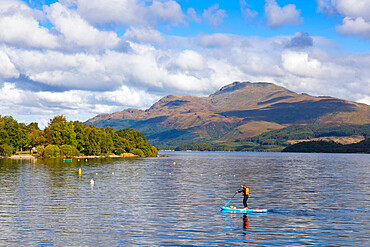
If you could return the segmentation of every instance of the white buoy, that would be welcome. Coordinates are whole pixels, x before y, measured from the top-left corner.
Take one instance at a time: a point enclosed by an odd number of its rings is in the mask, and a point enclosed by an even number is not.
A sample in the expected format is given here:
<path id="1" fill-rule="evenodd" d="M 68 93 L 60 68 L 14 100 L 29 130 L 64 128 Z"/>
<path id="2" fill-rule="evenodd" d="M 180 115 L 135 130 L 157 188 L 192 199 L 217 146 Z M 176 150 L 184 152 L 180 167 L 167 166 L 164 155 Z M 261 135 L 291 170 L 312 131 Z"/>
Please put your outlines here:
<path id="1" fill-rule="evenodd" d="M 93 177 L 90 181 L 90 185 L 91 183 L 93 186 L 94 182 Z"/>

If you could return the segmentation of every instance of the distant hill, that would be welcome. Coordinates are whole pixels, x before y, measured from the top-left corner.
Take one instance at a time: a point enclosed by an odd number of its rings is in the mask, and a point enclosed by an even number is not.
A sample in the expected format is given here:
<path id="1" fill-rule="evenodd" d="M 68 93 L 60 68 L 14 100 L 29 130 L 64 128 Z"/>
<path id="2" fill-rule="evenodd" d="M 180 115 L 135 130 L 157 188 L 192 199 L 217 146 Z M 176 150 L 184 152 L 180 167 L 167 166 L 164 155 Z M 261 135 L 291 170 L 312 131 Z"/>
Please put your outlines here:
<path id="1" fill-rule="evenodd" d="M 370 137 L 358 143 L 349 144 L 345 145 L 339 143 L 333 142 L 321 141 L 317 141 L 303 142 L 295 144 L 284 149 L 282 152 L 292 152 L 315 153 L 370 153 Z"/>
<path id="2" fill-rule="evenodd" d="M 98 127 L 112 126 L 116 129 L 129 128 L 134 128 L 145 134 L 150 143 L 159 147 L 168 146 L 177 146 L 187 143 L 213 143 L 217 144 L 233 142 L 248 137 L 253 137 L 269 131 L 282 129 L 292 125 L 334 124 L 339 125 L 349 124 L 360 125 L 370 123 L 370 109 L 369 105 L 328 97 L 316 97 L 305 94 L 298 94 L 272 83 L 260 82 L 256 83 L 246 82 L 235 82 L 224 87 L 207 97 L 185 96 L 175 96 L 171 95 L 164 97 L 146 110 L 128 109 L 110 114 L 100 114 L 86 122 Z"/>

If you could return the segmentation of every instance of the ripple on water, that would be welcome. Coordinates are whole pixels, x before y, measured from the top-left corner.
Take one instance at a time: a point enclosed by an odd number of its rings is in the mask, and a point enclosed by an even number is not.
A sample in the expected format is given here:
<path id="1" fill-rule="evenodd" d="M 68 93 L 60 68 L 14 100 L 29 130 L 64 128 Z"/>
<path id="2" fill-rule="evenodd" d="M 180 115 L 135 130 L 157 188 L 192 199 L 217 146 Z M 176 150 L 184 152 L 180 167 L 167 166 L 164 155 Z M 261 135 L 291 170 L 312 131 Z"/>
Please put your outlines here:
<path id="1" fill-rule="evenodd" d="M 91 160 L 87 163 L 74 161 L 68 164 L 57 161 L 31 164 L 23 162 L 12 162 L 0 161 L 0 245 L 10 246 L 27 245 L 82 245 L 207 246 L 239 246 L 248 244 L 263 246 L 301 246 L 305 245 L 324 246 L 366 246 L 369 242 L 369 205 L 368 196 L 369 180 L 368 155 L 305 154 L 253 153 L 167 152 L 170 157 L 145 159 L 115 160 Z M 251 192 L 248 202 L 251 208 L 269 208 L 268 214 L 222 214 L 219 207 L 228 201 L 242 183 L 247 183 Z M 239 193 L 228 205 L 242 206 L 242 199 Z M 78 176 L 78 168 L 82 168 L 82 176 Z M 93 178 L 95 182 L 93 186 L 89 182 Z"/>

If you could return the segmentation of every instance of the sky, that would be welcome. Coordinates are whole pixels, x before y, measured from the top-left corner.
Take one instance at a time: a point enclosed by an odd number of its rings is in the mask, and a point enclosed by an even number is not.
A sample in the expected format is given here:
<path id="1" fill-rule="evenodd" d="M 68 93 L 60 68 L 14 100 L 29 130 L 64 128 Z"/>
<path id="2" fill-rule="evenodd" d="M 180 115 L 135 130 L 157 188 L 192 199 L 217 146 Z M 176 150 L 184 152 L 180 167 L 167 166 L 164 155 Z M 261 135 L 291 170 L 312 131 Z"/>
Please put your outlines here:
<path id="1" fill-rule="evenodd" d="M 298 93 L 307 93 L 314 96 L 328 96 L 370 104 L 370 0 L 201 0 L 39 0 L 0 0 L 0 116 L 10 116 L 23 123 L 37 122 L 42 129 L 54 116 L 63 114 L 69 120 L 85 121 L 101 113 L 110 113 L 130 108 L 146 109 L 161 98 L 169 94 L 181 96 L 186 95 L 207 96 L 224 86 L 235 81 L 271 82 Z"/>

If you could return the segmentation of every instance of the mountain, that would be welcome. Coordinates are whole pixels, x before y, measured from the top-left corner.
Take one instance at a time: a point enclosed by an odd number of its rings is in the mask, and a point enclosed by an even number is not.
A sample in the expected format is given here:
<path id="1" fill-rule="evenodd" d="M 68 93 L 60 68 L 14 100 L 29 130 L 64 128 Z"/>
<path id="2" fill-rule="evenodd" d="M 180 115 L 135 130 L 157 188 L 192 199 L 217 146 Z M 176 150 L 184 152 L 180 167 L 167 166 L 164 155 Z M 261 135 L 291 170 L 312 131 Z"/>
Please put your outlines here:
<path id="1" fill-rule="evenodd" d="M 177 146 L 181 144 L 192 142 L 213 142 L 218 143 L 231 142 L 242 138 L 255 136 L 273 130 L 278 130 L 293 125 L 324 124 L 333 123 L 337 125 L 348 124 L 363 124 L 370 123 L 370 105 L 357 103 L 330 97 L 316 97 L 305 94 L 298 94 L 287 89 L 271 83 L 260 82 L 256 83 L 246 82 L 235 82 L 224 87 L 207 97 L 185 96 L 175 96 L 171 95 L 164 97 L 154 104 L 148 110 L 128 109 L 110 114 L 100 114 L 86 122 L 99 127 L 111 126 L 117 129 L 126 128 L 134 128 L 145 134 L 150 144 L 158 146 Z"/>

